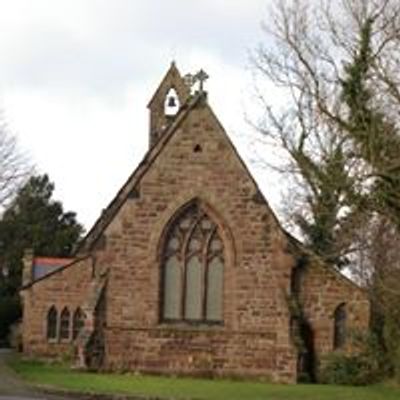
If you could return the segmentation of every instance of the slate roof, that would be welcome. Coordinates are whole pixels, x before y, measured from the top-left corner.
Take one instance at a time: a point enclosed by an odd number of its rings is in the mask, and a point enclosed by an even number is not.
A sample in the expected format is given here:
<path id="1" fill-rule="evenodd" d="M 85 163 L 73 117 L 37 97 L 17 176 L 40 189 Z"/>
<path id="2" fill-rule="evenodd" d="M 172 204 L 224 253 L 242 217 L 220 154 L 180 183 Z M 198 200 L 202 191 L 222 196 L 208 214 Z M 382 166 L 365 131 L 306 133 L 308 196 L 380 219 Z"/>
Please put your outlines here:
<path id="1" fill-rule="evenodd" d="M 32 264 L 32 277 L 33 281 L 40 279 L 66 265 L 71 263 L 75 259 L 71 258 L 45 257 L 34 257 Z"/>

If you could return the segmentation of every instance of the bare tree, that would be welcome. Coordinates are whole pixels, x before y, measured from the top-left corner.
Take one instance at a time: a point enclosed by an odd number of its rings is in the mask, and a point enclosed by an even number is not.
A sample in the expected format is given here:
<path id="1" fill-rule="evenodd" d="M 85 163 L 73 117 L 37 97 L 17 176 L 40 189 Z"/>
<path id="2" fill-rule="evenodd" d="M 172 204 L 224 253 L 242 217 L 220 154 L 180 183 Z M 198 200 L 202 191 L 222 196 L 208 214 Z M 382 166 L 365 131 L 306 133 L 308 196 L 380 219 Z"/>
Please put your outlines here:
<path id="1" fill-rule="evenodd" d="M 371 93 L 369 105 L 389 118 L 398 114 L 400 71 L 400 4 L 395 0 L 319 0 L 312 2 L 301 0 L 277 1 L 268 21 L 263 26 L 267 39 L 253 54 L 253 63 L 258 74 L 266 78 L 282 89 L 287 101 L 284 107 L 278 109 L 261 92 L 259 97 L 264 106 L 265 120 L 255 125 L 271 143 L 278 146 L 287 154 L 287 163 L 274 166 L 291 177 L 295 185 L 290 187 L 290 194 L 296 193 L 297 202 L 292 202 L 288 217 L 299 227 L 309 244 L 324 258 L 339 265 L 345 263 L 350 255 L 357 249 L 359 244 L 353 242 L 354 231 L 368 220 L 368 213 L 374 213 L 368 194 L 382 173 L 365 155 L 350 133 L 353 129 L 350 116 L 349 103 L 343 98 L 344 82 L 348 80 L 349 66 L 356 61 L 366 21 L 374 21 L 371 25 L 369 68 L 367 76 L 363 76 Z"/>
<path id="2" fill-rule="evenodd" d="M 294 185 L 288 189 L 297 196 L 297 202 L 291 202 L 288 217 L 294 221 L 311 247 L 325 259 L 339 266 L 350 260 L 354 271 L 369 290 L 373 308 L 374 332 L 381 338 L 382 351 L 386 354 L 395 373 L 400 377 L 398 359 L 400 352 L 400 293 L 398 256 L 400 249 L 400 124 L 398 116 L 400 109 L 400 3 L 395 0 L 289 0 L 276 2 L 269 21 L 263 25 L 267 38 L 254 54 L 253 61 L 257 73 L 282 89 L 286 96 L 286 104 L 279 109 L 261 93 L 260 98 L 265 110 L 264 121 L 254 124 L 266 139 L 286 153 L 287 162 L 276 167 L 292 178 Z"/>
<path id="3" fill-rule="evenodd" d="M 26 180 L 30 172 L 30 167 L 26 156 L 22 154 L 18 147 L 16 138 L 10 133 L 6 123 L 2 120 L 0 120 L 0 209 L 4 207 L 12 198 L 16 194 L 17 190 Z"/>

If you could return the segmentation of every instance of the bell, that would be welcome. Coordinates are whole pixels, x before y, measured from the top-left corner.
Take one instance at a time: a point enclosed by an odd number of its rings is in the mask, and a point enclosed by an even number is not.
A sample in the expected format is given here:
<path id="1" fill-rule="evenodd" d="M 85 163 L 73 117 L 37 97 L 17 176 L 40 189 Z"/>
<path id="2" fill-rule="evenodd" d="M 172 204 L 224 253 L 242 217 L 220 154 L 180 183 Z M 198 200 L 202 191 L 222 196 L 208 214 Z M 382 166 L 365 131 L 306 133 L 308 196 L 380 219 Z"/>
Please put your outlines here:
<path id="1" fill-rule="evenodd" d="M 171 107 L 176 107 L 177 103 L 176 105 L 176 100 L 174 96 L 169 96 L 167 104 L 167 106 L 173 108 Z"/>

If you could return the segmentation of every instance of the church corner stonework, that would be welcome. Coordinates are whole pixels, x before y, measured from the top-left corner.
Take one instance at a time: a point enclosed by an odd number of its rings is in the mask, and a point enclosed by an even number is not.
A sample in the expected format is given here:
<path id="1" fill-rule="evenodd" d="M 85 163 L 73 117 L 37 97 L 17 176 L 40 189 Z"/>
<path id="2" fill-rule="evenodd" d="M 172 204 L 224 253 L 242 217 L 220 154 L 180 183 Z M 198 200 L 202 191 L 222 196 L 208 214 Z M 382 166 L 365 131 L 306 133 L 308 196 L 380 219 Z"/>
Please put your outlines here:
<path id="1" fill-rule="evenodd" d="M 342 344 L 340 335 L 353 329 L 368 329 L 369 303 L 363 291 L 312 255 L 282 229 L 250 174 L 209 105 L 203 87 L 193 94 L 173 64 L 149 104 L 151 116 L 150 147 L 147 155 L 85 238 L 77 257 L 72 263 L 37 281 L 26 284 L 22 292 L 24 308 L 23 327 L 24 351 L 32 355 L 57 356 L 68 351 L 80 365 L 107 370 L 181 375 L 256 378 L 278 382 L 295 383 L 300 373 L 314 373 L 319 360 Z M 300 351 L 294 338 L 297 322 L 294 310 L 299 309 L 309 328 L 307 349 Z M 68 337 L 63 339 L 59 335 L 62 323 L 61 312 L 67 307 L 71 314 Z M 174 115 L 165 115 L 165 107 L 176 102 L 167 99 L 173 87 L 181 105 Z M 85 313 L 85 321 L 74 334 L 73 312 L 79 307 Z M 49 338 L 49 309 L 56 307 L 58 318 L 54 326 L 55 337 Z M 343 345 L 340 351 L 351 351 L 350 347 Z"/>

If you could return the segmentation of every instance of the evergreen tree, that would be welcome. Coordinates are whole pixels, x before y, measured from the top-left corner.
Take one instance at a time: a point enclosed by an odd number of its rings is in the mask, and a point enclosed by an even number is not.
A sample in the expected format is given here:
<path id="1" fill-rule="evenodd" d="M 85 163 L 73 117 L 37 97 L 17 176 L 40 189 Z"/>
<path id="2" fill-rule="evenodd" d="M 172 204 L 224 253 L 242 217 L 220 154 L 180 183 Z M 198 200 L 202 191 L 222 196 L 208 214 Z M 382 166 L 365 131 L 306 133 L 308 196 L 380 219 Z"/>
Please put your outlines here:
<path id="1" fill-rule="evenodd" d="M 363 24 L 360 33 L 360 41 L 358 50 L 351 63 L 346 66 L 346 76 L 342 82 L 343 88 L 343 99 L 347 105 L 349 110 L 346 133 L 353 142 L 356 156 L 367 163 L 371 170 L 372 181 L 370 195 L 370 209 L 386 216 L 397 226 L 400 233 L 400 135 L 395 125 L 390 118 L 376 107 L 376 98 L 379 98 L 370 87 L 370 77 L 374 59 L 371 48 L 372 38 L 372 29 L 374 22 L 374 18 L 367 18 Z"/>
<path id="2" fill-rule="evenodd" d="M 30 248 L 38 255 L 67 257 L 73 254 L 74 247 L 77 243 L 83 231 L 82 226 L 77 222 L 75 212 L 65 212 L 61 203 L 52 199 L 54 188 L 47 175 L 32 176 L 18 192 L 15 198 L 5 211 L 0 222 L 0 296 L 1 300 L 0 317 L 1 324 L 0 331 L 0 337 L 5 335 L 9 324 L 13 322 L 19 317 L 20 311 L 18 299 L 18 291 L 22 282 L 22 271 L 23 267 L 22 260 L 25 249 Z"/>

